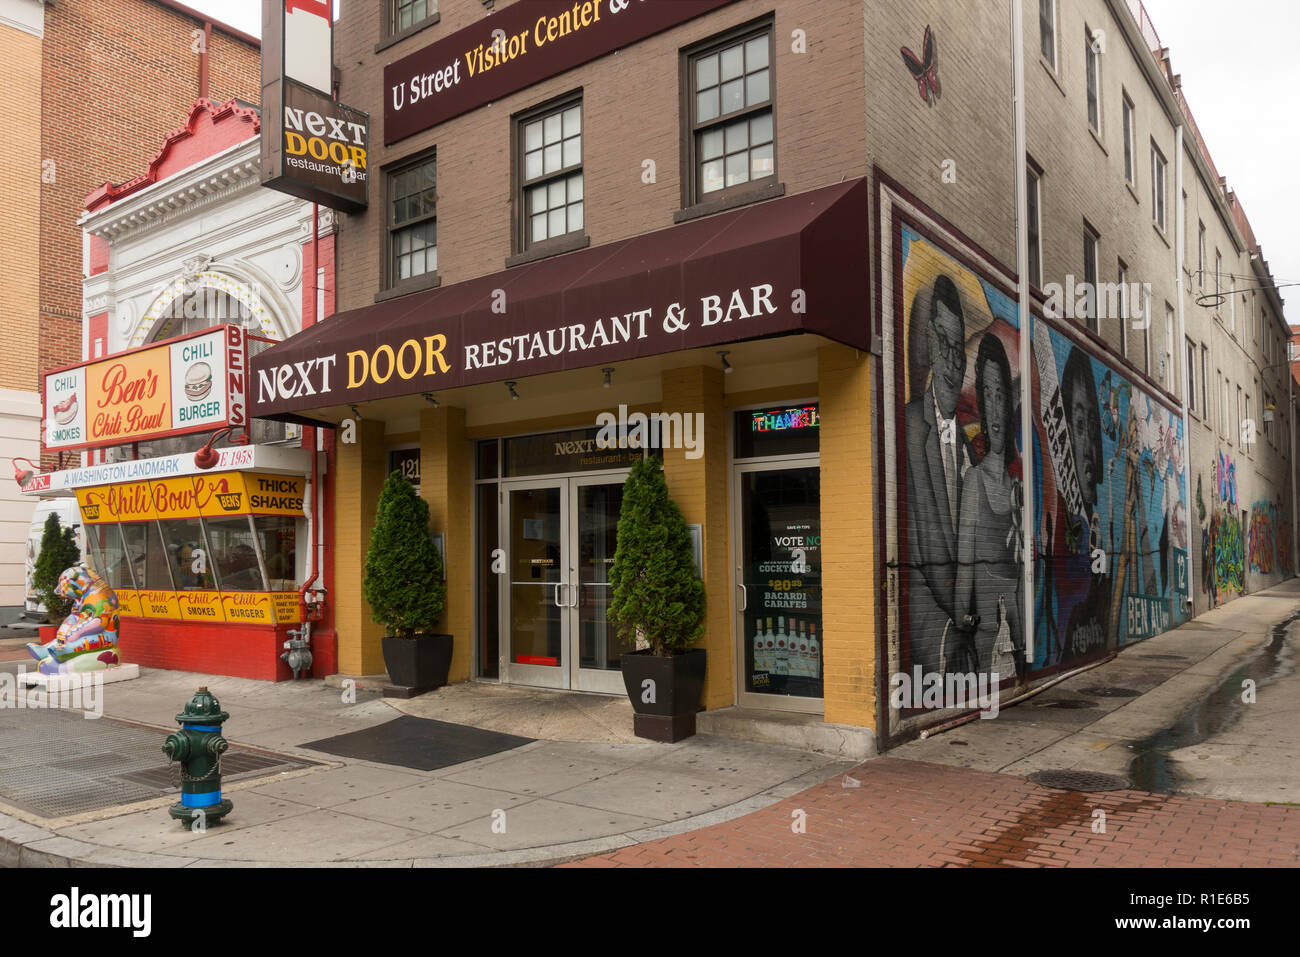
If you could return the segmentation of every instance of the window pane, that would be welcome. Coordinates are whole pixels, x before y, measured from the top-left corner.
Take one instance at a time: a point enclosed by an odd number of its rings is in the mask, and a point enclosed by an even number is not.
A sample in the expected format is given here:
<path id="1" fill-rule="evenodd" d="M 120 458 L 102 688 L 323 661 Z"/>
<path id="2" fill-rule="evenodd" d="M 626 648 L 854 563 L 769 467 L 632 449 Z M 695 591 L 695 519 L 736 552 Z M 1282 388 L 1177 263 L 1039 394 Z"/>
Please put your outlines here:
<path id="1" fill-rule="evenodd" d="M 721 88 L 722 94 L 722 111 L 723 115 L 734 112 L 742 108 L 744 104 L 744 91 L 743 80 L 735 80 L 724 84 Z"/>
<path id="2" fill-rule="evenodd" d="M 570 139 L 563 141 L 563 167 L 568 167 L 578 165 L 581 161 L 581 135 Z"/>
<path id="3" fill-rule="evenodd" d="M 563 115 L 563 136 L 568 137 L 573 136 L 581 132 L 581 112 L 580 107 L 575 106 L 566 110 Z"/>
<path id="4" fill-rule="evenodd" d="M 265 587 L 253 542 L 253 534 L 246 517 L 212 519 L 208 521 L 208 529 L 213 551 L 213 561 L 220 575 L 222 591 L 260 591 Z M 283 577 L 293 578 L 293 570 L 290 566 L 288 575 Z"/>
<path id="5" fill-rule="evenodd" d="M 769 111 L 750 120 L 750 142 L 756 144 L 766 143 L 772 140 L 772 115 Z"/>
<path id="6" fill-rule="evenodd" d="M 706 193 L 718 190 L 723 188 L 723 177 L 724 169 L 722 160 L 714 160 L 703 164 L 702 177 L 702 192 Z"/>
<path id="7" fill-rule="evenodd" d="M 746 78 L 746 105 L 752 105 L 765 102 L 770 98 L 769 83 L 769 71 L 765 69 Z"/>
<path id="8" fill-rule="evenodd" d="M 437 247 L 435 242 L 429 246 L 425 251 L 424 273 L 431 273 L 437 271 Z"/>
<path id="9" fill-rule="evenodd" d="M 743 72 L 743 47 L 739 45 L 721 51 L 721 79 L 725 81 L 740 77 Z"/>
<path id="10" fill-rule="evenodd" d="M 548 231 L 550 236 L 557 236 L 562 235 L 567 231 L 565 227 L 565 209 L 563 207 L 551 211 L 548 215 Z"/>
<path id="11" fill-rule="evenodd" d="M 198 562 L 198 551 L 206 551 L 200 519 L 188 519 L 168 520 L 161 522 L 167 552 L 176 586 L 178 590 L 214 590 L 216 586 L 210 559 L 206 562 Z M 204 570 L 198 572 L 194 571 L 196 565 Z"/>
<path id="12" fill-rule="evenodd" d="M 748 121 L 743 121 L 726 126 L 725 131 L 726 147 L 725 152 L 729 154 L 737 152 L 748 147 Z"/>
<path id="13" fill-rule="evenodd" d="M 547 207 L 553 209 L 565 205 L 565 184 L 564 180 L 558 180 L 548 184 Z"/>
<path id="14" fill-rule="evenodd" d="M 719 114 L 719 91 L 714 88 L 697 93 L 696 114 L 696 122 L 705 122 L 715 119 Z"/>
<path id="15" fill-rule="evenodd" d="M 583 177 L 581 173 L 577 173 L 568 177 L 567 195 L 570 202 L 583 199 Z"/>
<path id="16" fill-rule="evenodd" d="M 544 143 L 549 144 L 558 142 L 561 137 L 562 127 L 562 123 L 560 114 L 554 114 L 545 118 L 544 123 Z"/>
<path id="17" fill-rule="evenodd" d="M 525 172 L 525 178 L 529 180 L 535 179 L 543 174 L 542 154 L 540 150 L 526 153 Z"/>
<path id="18" fill-rule="evenodd" d="M 583 204 L 579 202 L 573 204 L 568 207 L 568 226 L 570 231 L 582 230 L 584 224 L 583 219 Z"/>
<path id="19" fill-rule="evenodd" d="M 751 161 L 751 179 L 758 179 L 772 175 L 774 171 L 774 161 L 773 148 L 770 143 L 753 149 L 750 153 Z"/>
<path id="20" fill-rule="evenodd" d="M 544 151 L 544 173 L 549 174 L 562 168 L 561 163 L 562 157 L 561 146 L 558 142 L 553 145 L 547 146 Z"/>
<path id="21" fill-rule="evenodd" d="M 714 54 L 699 59 L 696 63 L 696 84 L 698 90 L 718 85 L 718 56 Z"/>
<path id="22" fill-rule="evenodd" d="M 547 190 L 546 185 L 531 188 L 528 192 L 529 196 L 529 213 L 534 214 L 545 211 Z"/>
<path id="23" fill-rule="evenodd" d="M 765 35 L 748 41 L 745 46 L 745 69 L 750 72 L 766 67 L 768 63 L 769 37 Z"/>
<path id="24" fill-rule="evenodd" d="M 702 133 L 700 137 L 700 155 L 703 160 L 710 160 L 718 158 L 723 154 L 724 134 L 722 129 L 714 128 Z"/>
<path id="25" fill-rule="evenodd" d="M 540 121 L 535 121 L 525 125 L 525 149 L 529 151 L 539 149 L 542 145 L 542 125 Z"/>
<path id="26" fill-rule="evenodd" d="M 546 215 L 543 213 L 532 217 L 531 222 L 531 229 L 530 242 L 537 242 L 546 239 Z"/>
<path id="27" fill-rule="evenodd" d="M 726 185 L 730 186 L 748 181 L 748 156 L 745 152 L 737 155 L 728 157 L 726 161 Z"/>
<path id="28" fill-rule="evenodd" d="M 1040 0 L 1040 49 L 1042 54 L 1053 67 L 1055 67 L 1054 18 L 1054 0 Z"/>

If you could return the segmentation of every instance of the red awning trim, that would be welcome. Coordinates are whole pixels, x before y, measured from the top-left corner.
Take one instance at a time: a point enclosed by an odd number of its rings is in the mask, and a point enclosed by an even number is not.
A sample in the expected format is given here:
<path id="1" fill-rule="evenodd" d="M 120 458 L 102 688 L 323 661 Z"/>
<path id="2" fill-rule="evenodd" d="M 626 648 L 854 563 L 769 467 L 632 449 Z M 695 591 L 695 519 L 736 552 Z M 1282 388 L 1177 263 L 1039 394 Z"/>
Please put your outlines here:
<path id="1" fill-rule="evenodd" d="M 667 228 L 659 231 L 338 314 L 259 354 L 251 361 L 253 416 L 290 418 L 329 407 L 506 380 L 772 336 L 812 332 L 863 350 L 870 349 L 867 180 L 859 179 Z"/>

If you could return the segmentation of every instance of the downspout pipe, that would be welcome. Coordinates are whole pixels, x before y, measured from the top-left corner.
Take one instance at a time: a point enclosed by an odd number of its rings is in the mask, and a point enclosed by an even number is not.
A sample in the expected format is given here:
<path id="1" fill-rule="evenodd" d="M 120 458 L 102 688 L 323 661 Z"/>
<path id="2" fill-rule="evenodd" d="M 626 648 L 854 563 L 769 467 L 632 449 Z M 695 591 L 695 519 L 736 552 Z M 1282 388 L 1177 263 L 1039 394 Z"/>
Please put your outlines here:
<path id="1" fill-rule="evenodd" d="M 1184 126 L 1180 123 L 1175 130 L 1177 160 L 1175 166 L 1176 232 L 1174 265 L 1179 337 L 1172 360 L 1176 361 L 1180 352 L 1183 358 L 1179 364 L 1182 368 L 1181 397 L 1181 411 L 1183 430 L 1181 445 L 1184 470 L 1184 498 L 1187 503 L 1188 526 L 1186 539 L 1187 569 L 1187 603 L 1190 607 L 1188 618 L 1194 617 L 1196 572 L 1191 523 L 1192 506 L 1190 480 L 1192 466 L 1190 452 L 1190 417 L 1189 412 L 1191 371 L 1187 354 L 1186 315 L 1186 283 L 1182 267 L 1186 257 L 1186 211 L 1184 201 Z"/>
<path id="2" fill-rule="evenodd" d="M 1034 456 L 1032 410 L 1032 319 L 1029 280 L 1029 260 L 1027 176 L 1027 138 L 1023 0 L 1010 0 L 1013 78 L 1014 152 L 1015 171 L 1016 248 L 1019 326 L 1020 436 L 1022 463 L 1022 585 L 1024 592 L 1024 611 L 1022 622 L 1026 669 L 1031 670 L 1034 662 L 1035 600 L 1034 569 L 1036 557 L 1034 501 Z"/>
<path id="3" fill-rule="evenodd" d="M 318 451 L 319 441 L 317 428 L 305 427 L 305 439 L 311 443 L 310 480 L 306 512 L 308 516 L 308 568 L 298 594 L 302 621 L 308 621 L 308 610 L 306 595 L 320 577 L 321 562 L 317 554 L 322 521 L 321 510 L 320 477 L 318 467 Z M 309 328 L 317 322 L 317 312 L 319 261 L 319 204 L 312 204 L 312 266 L 311 291 L 308 304 L 303 313 L 303 329 Z"/>

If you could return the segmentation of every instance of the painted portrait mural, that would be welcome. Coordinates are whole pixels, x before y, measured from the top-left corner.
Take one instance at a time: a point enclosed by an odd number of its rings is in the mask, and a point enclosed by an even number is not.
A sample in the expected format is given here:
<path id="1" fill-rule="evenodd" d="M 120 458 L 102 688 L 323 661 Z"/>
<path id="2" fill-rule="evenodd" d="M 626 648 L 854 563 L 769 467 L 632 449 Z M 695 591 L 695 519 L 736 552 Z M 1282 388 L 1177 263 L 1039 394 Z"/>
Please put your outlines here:
<path id="1" fill-rule="evenodd" d="M 1173 627 L 1187 617 L 1189 520 L 1181 422 L 1176 409 L 1103 361 L 1100 353 L 1040 317 L 1033 326 L 1031 409 L 1021 408 L 1019 368 L 1020 321 L 1012 277 L 904 193 L 885 184 L 881 190 L 883 365 L 882 388 L 890 610 L 888 643 L 890 672 L 956 675 L 996 673 L 1004 695 L 1029 678 L 1094 658 Z M 1034 620 L 1032 648 L 1024 647 L 1021 506 L 1026 494 L 1034 496 Z M 1033 440 L 1027 455 L 1021 444 L 1021 416 L 1030 414 Z M 899 719 L 928 720 L 908 712 Z"/>

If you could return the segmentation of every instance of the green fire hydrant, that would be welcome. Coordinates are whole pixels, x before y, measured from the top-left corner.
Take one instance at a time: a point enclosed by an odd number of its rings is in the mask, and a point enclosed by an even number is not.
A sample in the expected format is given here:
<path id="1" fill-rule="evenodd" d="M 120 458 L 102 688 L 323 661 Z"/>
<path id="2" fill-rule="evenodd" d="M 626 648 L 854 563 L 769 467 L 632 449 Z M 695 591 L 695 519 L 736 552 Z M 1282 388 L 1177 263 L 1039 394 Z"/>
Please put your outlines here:
<path id="1" fill-rule="evenodd" d="M 161 747 L 171 760 L 179 762 L 181 767 L 181 801 L 169 809 L 170 816 L 184 822 L 201 822 L 201 826 L 218 821 L 233 809 L 232 801 L 221 797 L 221 756 L 230 746 L 221 733 L 222 725 L 230 716 L 221 709 L 218 699 L 204 686 L 199 688 L 176 719 L 182 728 L 168 736 Z"/>

